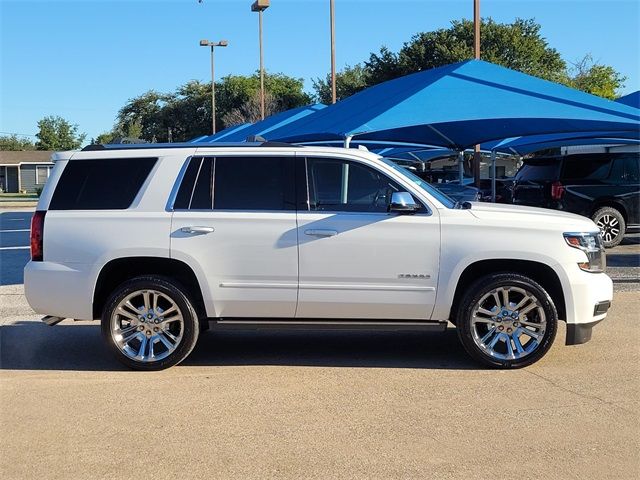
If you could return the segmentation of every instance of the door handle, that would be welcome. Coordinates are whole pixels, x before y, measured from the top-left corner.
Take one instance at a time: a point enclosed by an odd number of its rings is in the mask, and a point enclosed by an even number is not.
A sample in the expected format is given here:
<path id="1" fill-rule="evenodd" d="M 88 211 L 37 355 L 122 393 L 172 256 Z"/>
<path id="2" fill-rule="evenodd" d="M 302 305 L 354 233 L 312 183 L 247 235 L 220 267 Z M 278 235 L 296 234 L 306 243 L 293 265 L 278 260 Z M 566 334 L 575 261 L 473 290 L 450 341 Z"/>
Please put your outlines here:
<path id="1" fill-rule="evenodd" d="M 214 228 L 212 227 L 198 226 L 186 226 L 188 227 L 183 227 L 181 228 L 181 232 L 191 234 L 206 234 L 214 232 Z"/>
<path id="2" fill-rule="evenodd" d="M 308 229 L 310 230 L 305 230 L 305 234 L 311 236 L 325 237 L 329 237 L 337 235 L 339 233 L 335 230 L 319 229 Z"/>

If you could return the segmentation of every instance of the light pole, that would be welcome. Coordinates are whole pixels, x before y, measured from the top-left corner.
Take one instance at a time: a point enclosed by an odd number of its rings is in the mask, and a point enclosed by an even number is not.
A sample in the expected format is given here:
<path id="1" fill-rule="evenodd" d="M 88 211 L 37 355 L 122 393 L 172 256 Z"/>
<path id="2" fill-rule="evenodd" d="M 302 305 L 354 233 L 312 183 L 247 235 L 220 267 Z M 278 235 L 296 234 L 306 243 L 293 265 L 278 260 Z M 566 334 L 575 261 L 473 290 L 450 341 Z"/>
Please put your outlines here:
<path id="1" fill-rule="evenodd" d="M 256 0 L 251 6 L 251 12 L 258 12 L 259 16 L 259 39 L 260 61 L 260 91 L 261 113 L 261 119 L 265 119 L 265 103 L 264 80 L 263 48 L 262 37 L 262 21 L 263 11 L 267 9 L 270 4 L 270 0 Z"/>
<path id="2" fill-rule="evenodd" d="M 332 97 L 332 103 L 335 104 L 336 102 L 336 79 L 335 56 L 335 0 L 330 0 L 330 14 L 331 48 L 331 75 Z"/>
<path id="3" fill-rule="evenodd" d="M 205 47 L 210 47 L 211 55 L 211 80 L 212 88 L 211 86 L 212 102 L 212 134 L 216 134 L 216 120 L 215 118 L 216 114 L 215 103 L 215 86 L 214 63 L 214 49 L 216 46 L 221 47 L 228 47 L 228 40 L 222 40 L 218 42 L 211 42 L 207 40 L 200 40 L 199 45 Z"/>

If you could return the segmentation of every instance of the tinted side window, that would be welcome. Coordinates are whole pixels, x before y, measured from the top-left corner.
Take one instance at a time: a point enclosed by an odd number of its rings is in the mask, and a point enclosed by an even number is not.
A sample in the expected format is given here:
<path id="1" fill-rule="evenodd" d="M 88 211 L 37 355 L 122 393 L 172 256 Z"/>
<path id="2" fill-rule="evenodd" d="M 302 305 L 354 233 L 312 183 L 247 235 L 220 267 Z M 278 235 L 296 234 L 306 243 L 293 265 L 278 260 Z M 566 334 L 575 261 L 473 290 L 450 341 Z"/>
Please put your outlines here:
<path id="1" fill-rule="evenodd" d="M 217 157 L 215 161 L 214 184 L 214 209 L 219 210 L 295 210 L 296 206 L 294 162 L 294 157 Z"/>
<path id="2" fill-rule="evenodd" d="M 632 154 L 625 157 L 625 175 L 626 183 L 636 184 L 640 182 L 640 154 Z"/>
<path id="3" fill-rule="evenodd" d="M 119 158 L 117 159 L 83 160 L 70 160 L 64 170 L 54 192 L 49 209 L 54 210 L 90 210 L 113 209 L 125 209 L 129 208 L 157 160 L 156 158 Z"/>
<path id="4" fill-rule="evenodd" d="M 557 180 L 560 168 L 560 159 L 532 159 L 530 160 L 526 160 L 525 162 L 517 173 L 515 178 L 519 181 L 531 181 L 548 180 L 552 181 Z"/>
<path id="5" fill-rule="evenodd" d="M 329 159 L 319 159 L 309 158 L 307 162 L 310 205 L 311 210 L 330 211 L 377 212 L 387 212 L 392 192 L 401 191 L 400 187 L 381 173 L 369 167 L 353 162 Z"/>
<path id="6" fill-rule="evenodd" d="M 607 155 L 570 155 L 565 160 L 562 175 L 562 180 L 602 180 L 607 178 L 611 165 L 611 157 Z"/>
<path id="7" fill-rule="evenodd" d="M 190 204 L 194 188 L 195 182 L 198 176 L 203 159 L 199 157 L 191 159 L 184 174 L 174 202 L 173 209 L 188 209 Z"/>

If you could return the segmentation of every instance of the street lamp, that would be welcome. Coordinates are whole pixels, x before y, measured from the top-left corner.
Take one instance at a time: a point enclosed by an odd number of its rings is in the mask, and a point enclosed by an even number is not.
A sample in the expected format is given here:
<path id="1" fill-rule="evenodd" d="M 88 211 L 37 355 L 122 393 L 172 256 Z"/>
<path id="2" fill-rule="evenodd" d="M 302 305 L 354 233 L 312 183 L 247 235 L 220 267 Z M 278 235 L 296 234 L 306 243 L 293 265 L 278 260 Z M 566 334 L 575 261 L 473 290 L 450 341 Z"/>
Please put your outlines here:
<path id="1" fill-rule="evenodd" d="M 228 40 L 222 40 L 218 42 L 211 42 L 207 40 L 200 40 L 199 45 L 205 47 L 210 47 L 211 53 L 211 80 L 212 88 L 211 86 L 212 98 L 212 134 L 216 134 L 216 122 L 215 115 L 216 117 L 215 100 L 215 87 L 214 64 L 214 47 L 228 47 Z"/>
<path id="2" fill-rule="evenodd" d="M 260 60 L 260 89 L 261 111 L 261 119 L 265 119 L 265 103 L 264 80 L 263 50 L 262 37 L 262 19 L 263 11 L 267 9 L 270 4 L 270 0 L 256 0 L 251 6 L 251 12 L 259 12 L 259 38 Z"/>

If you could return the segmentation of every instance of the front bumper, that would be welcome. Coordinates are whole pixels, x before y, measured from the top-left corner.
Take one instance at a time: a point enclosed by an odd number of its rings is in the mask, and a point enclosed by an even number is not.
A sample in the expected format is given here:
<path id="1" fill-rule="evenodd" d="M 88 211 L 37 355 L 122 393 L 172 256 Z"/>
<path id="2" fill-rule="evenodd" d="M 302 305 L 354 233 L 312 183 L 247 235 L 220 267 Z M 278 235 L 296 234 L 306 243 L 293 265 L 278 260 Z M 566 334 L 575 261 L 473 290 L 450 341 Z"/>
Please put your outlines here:
<path id="1" fill-rule="evenodd" d="M 587 342 L 591 339 L 593 327 L 603 320 L 611 305 L 611 301 L 601 301 L 594 306 L 593 313 L 594 316 L 602 317 L 598 320 L 596 320 L 589 323 L 573 324 L 568 324 L 567 326 L 566 345 L 574 345 L 583 344 Z"/>
<path id="2" fill-rule="evenodd" d="M 605 319 L 613 298 L 613 282 L 606 274 L 602 273 L 597 274 L 585 272 L 579 269 L 576 265 L 567 266 L 566 271 L 568 285 L 562 287 L 565 291 L 567 331 L 566 340 L 566 345 L 576 345 L 588 342 L 591 338 L 593 327 Z"/>

